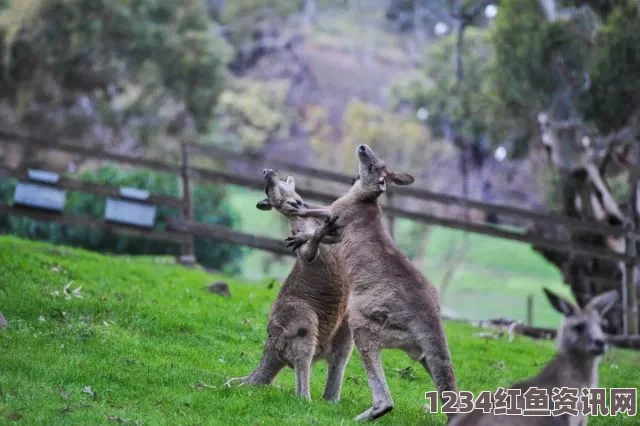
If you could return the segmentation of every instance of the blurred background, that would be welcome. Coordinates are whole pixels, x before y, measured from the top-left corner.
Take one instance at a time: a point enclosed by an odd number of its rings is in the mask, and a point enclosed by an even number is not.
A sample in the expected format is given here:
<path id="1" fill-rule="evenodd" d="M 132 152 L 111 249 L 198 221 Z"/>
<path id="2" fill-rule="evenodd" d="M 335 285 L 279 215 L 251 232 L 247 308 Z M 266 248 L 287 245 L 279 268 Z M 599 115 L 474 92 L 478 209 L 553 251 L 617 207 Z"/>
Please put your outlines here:
<path id="1" fill-rule="evenodd" d="M 0 140 L 20 133 L 102 152 L 179 163 L 184 142 L 223 149 L 225 156 L 193 156 L 191 166 L 260 180 L 263 165 L 285 171 L 276 161 L 353 176 L 356 172 L 355 146 L 367 142 L 389 164 L 416 177 L 415 189 L 456 197 L 458 202 L 434 202 L 426 198 L 393 197 L 393 207 L 456 221 L 445 227 L 433 220 L 393 219 L 393 235 L 398 245 L 439 288 L 446 315 L 471 319 L 507 317 L 543 327 L 555 327 L 559 321 L 540 291 L 543 285 L 582 302 L 607 289 L 620 288 L 637 299 L 638 277 L 636 264 L 613 257 L 601 259 L 572 250 L 573 244 L 585 244 L 599 253 L 637 256 L 637 240 L 628 235 L 595 235 L 587 228 L 600 225 L 632 230 L 638 223 L 638 170 L 640 166 L 640 3 L 635 0 L 186 0 L 179 2 L 164 0 L 0 0 Z M 131 186 L 178 197 L 184 189 L 175 175 L 90 158 L 85 151 L 70 153 L 25 143 L 0 144 L 0 160 L 6 170 L 44 169 L 92 183 Z M 275 212 L 265 213 L 254 208 L 263 191 L 226 182 L 197 181 L 192 187 L 192 217 L 200 223 L 223 226 L 248 234 L 283 239 L 288 231 L 287 222 Z M 1 213 L 0 232 L 114 253 L 176 255 L 178 246 L 135 236 Z M 194 252 L 199 265 L 254 280 L 287 276 L 295 258 L 196 235 Z M 515 214 L 511 217 L 460 203 L 460 199 L 514 207 L 541 214 L 550 212 L 588 225 L 579 232 Z M 554 239 L 571 248 L 561 252 L 480 232 L 460 223 L 517 231 L 524 235 Z M 70 191 L 64 212 L 101 219 L 106 204 L 101 196 Z M 292 170 L 299 188 L 340 196 L 349 185 L 307 177 Z M 0 179 L 0 201 L 11 204 L 17 179 Z M 180 212 L 159 206 L 155 225 L 161 229 Z M 612 328 L 623 330 L 624 305 L 613 314 Z"/>

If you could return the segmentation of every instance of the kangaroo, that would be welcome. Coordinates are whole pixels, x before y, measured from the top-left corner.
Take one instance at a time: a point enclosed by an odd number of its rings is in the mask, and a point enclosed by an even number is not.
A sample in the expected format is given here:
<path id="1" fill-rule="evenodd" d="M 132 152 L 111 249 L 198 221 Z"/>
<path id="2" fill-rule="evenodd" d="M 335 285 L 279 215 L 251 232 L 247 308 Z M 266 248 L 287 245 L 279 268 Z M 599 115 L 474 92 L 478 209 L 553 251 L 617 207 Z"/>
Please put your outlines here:
<path id="1" fill-rule="evenodd" d="M 434 381 L 439 392 L 456 390 L 455 378 L 447 342 L 440 316 L 440 308 L 437 290 L 417 269 L 408 258 L 393 242 L 383 223 L 382 211 L 378 203 L 379 196 L 386 191 L 388 181 L 397 185 L 408 185 L 414 182 L 413 177 L 405 173 L 393 173 L 368 145 L 358 145 L 356 151 L 359 161 L 359 176 L 349 191 L 330 206 L 313 208 L 297 206 L 297 215 L 302 217 L 333 218 L 342 240 L 338 244 L 340 262 L 350 289 L 348 312 L 350 326 L 367 374 L 373 402 L 371 407 L 356 417 L 357 421 L 377 419 L 393 409 L 394 404 L 390 394 L 381 362 L 381 349 L 386 348 L 396 348 L 404 350 L 413 360 L 418 360 Z M 284 239 L 290 248 L 295 249 L 308 240 L 307 235 L 293 235 Z"/>
<path id="2" fill-rule="evenodd" d="M 618 295 L 615 290 L 604 293 L 592 299 L 585 307 L 581 309 L 545 288 L 544 292 L 554 308 L 565 316 L 559 328 L 557 338 L 558 353 L 542 370 L 537 376 L 509 386 L 509 389 L 520 389 L 522 395 L 533 387 L 546 390 L 550 408 L 553 409 L 552 397 L 554 388 L 560 389 L 564 387 L 574 389 L 591 388 L 598 386 L 598 359 L 606 350 L 605 335 L 602 329 L 603 315 L 616 303 Z M 496 415 L 492 412 L 485 413 L 477 409 L 472 412 L 458 415 L 451 424 L 456 426 L 477 425 L 494 425 L 498 426 L 519 425 L 541 426 L 546 425 L 587 426 L 587 418 L 580 413 L 577 417 L 566 414 L 551 416 Z M 525 408 L 525 398 L 521 395 L 516 399 L 518 408 Z"/>
<path id="3" fill-rule="evenodd" d="M 326 357 L 328 364 L 328 372 L 323 399 L 338 402 L 340 395 L 345 368 L 352 352 L 353 342 L 346 315 L 348 296 L 348 288 L 342 278 L 338 264 L 335 246 L 339 239 L 332 230 L 332 225 L 321 227 L 322 222 L 316 219 L 305 219 L 291 215 L 295 207 L 307 205 L 295 191 L 295 180 L 291 175 L 282 181 L 271 168 L 264 172 L 267 197 L 256 205 L 258 209 L 269 210 L 273 208 L 290 219 L 290 227 L 293 234 L 305 235 L 310 241 L 298 250 L 298 259 L 283 285 L 270 312 L 268 327 L 268 335 L 262 357 L 257 367 L 246 377 L 229 379 L 227 386 L 235 381 L 253 385 L 265 385 L 270 383 L 285 365 L 294 367 L 296 375 L 296 395 L 310 400 L 310 370 L 313 361 Z"/>

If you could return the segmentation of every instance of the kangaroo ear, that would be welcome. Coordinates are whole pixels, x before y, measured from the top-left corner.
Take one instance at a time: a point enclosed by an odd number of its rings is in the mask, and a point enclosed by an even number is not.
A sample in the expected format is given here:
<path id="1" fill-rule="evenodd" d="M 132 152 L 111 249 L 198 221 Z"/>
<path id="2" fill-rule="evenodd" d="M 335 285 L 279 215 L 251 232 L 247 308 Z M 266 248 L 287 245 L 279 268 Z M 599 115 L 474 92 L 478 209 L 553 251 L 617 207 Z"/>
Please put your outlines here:
<path id="1" fill-rule="evenodd" d="M 565 316 L 570 316 L 577 312 L 577 308 L 570 302 L 554 293 L 546 288 L 542 288 L 549 301 L 556 311 L 557 311 Z"/>
<path id="2" fill-rule="evenodd" d="M 593 298 L 588 302 L 587 307 L 597 310 L 601 315 L 604 315 L 614 306 L 618 299 L 618 294 L 617 290 L 612 290 L 601 294 Z"/>
<path id="3" fill-rule="evenodd" d="M 406 173 L 398 173 L 392 172 L 390 175 L 392 182 L 397 185 L 407 185 L 411 184 L 415 181 L 414 177 Z"/>
<path id="4" fill-rule="evenodd" d="M 265 198 L 257 203 L 256 207 L 261 210 L 266 211 L 273 209 L 271 204 L 267 198 Z"/>
<path id="5" fill-rule="evenodd" d="M 286 183 L 288 187 L 292 190 L 295 190 L 295 180 L 293 176 L 287 176 L 286 179 Z"/>

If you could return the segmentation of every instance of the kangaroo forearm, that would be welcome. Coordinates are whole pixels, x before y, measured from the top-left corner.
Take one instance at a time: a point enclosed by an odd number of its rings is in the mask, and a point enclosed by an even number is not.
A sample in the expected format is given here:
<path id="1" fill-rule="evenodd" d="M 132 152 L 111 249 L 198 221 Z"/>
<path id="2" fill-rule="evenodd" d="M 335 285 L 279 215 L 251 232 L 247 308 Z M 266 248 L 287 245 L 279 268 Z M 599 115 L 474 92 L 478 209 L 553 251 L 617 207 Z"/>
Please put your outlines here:
<path id="1" fill-rule="evenodd" d="M 312 262 L 317 257 L 319 248 L 320 242 L 324 234 L 320 233 L 321 229 L 317 228 L 316 229 L 313 234 L 305 233 L 301 236 L 307 240 L 305 245 L 300 248 L 300 253 L 304 258 L 307 262 Z"/>
<path id="2" fill-rule="evenodd" d="M 320 242 L 316 239 L 312 238 L 304 245 L 299 249 L 299 253 L 306 262 L 311 262 L 317 258 L 319 247 Z"/>
<path id="3" fill-rule="evenodd" d="M 309 209 L 317 210 L 318 209 L 326 209 L 330 208 L 328 206 L 312 204 L 308 203 L 306 203 L 306 208 Z"/>
<path id="4" fill-rule="evenodd" d="M 302 239 L 308 241 L 299 249 L 299 253 L 303 258 L 306 262 L 312 262 L 317 257 L 320 243 L 329 245 L 336 244 L 341 241 L 341 237 L 334 235 L 328 236 L 326 235 L 322 236 L 322 232 L 318 232 L 318 229 L 315 234 L 304 233 L 298 236 Z"/>
<path id="5" fill-rule="evenodd" d="M 339 243 L 341 241 L 341 237 L 339 236 L 334 235 L 330 236 L 325 236 L 319 241 L 323 244 L 327 245 L 331 245 Z"/>
<path id="6" fill-rule="evenodd" d="M 330 217 L 330 207 L 320 207 L 318 208 L 300 209 L 297 214 L 300 217 L 311 217 L 323 219 Z"/>

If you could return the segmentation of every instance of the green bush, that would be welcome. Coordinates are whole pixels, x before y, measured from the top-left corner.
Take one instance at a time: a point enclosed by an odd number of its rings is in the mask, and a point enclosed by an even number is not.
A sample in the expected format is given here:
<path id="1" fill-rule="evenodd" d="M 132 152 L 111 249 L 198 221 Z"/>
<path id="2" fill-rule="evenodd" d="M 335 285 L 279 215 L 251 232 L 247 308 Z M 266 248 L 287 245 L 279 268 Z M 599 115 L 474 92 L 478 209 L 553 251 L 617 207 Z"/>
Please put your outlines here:
<path id="1" fill-rule="evenodd" d="M 0 232 L 13 234 L 24 238 L 44 240 L 52 243 L 70 245 L 103 252 L 138 255 L 142 254 L 177 255 L 179 247 L 173 244 L 117 234 L 104 229 L 90 229 L 53 223 L 38 222 L 28 218 L 2 215 L 0 219 Z M 178 181 L 174 176 L 157 174 L 144 171 L 123 171 L 113 167 L 104 167 L 81 174 L 80 179 L 97 183 L 106 183 L 116 186 L 129 186 L 148 190 L 152 192 L 175 196 L 179 194 Z M 239 217 L 225 201 L 223 188 L 212 185 L 196 185 L 193 190 L 194 216 L 199 222 L 233 227 L 238 225 Z M 231 272 L 237 272 L 243 252 L 239 246 L 218 243 L 210 239 L 195 238 L 195 252 L 199 263 L 208 267 Z M 102 219 L 104 215 L 106 197 L 92 194 L 69 192 L 67 196 L 65 213 Z M 174 208 L 159 206 L 156 213 L 156 229 L 166 229 L 168 218 L 177 216 L 179 212 Z M 0 180 L 0 197 L 5 204 L 13 200 L 14 183 L 8 180 Z"/>

